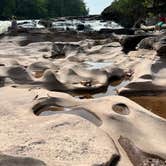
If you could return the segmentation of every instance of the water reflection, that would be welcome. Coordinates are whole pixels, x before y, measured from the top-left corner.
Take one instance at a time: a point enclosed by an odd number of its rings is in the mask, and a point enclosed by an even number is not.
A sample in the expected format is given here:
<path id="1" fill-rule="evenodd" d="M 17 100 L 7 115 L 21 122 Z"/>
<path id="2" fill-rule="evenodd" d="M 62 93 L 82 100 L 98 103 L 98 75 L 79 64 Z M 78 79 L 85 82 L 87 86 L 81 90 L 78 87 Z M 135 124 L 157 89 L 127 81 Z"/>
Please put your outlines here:
<path id="1" fill-rule="evenodd" d="M 49 107 L 44 107 L 39 110 L 35 111 L 35 115 L 40 116 L 49 116 L 59 114 L 70 114 L 79 116 L 91 122 L 97 126 L 101 126 L 102 124 L 102 122 L 100 118 L 96 115 L 83 108 L 72 108 L 74 109 L 62 107 L 52 106 L 47 106 Z"/>
<path id="2" fill-rule="evenodd" d="M 118 79 L 120 80 L 115 80 L 110 82 L 110 84 L 105 92 L 103 92 L 96 94 L 93 95 L 94 98 L 104 97 L 105 96 L 118 95 L 118 94 L 117 90 L 121 88 L 127 86 L 130 81 L 131 80 L 122 79 Z"/>
<path id="3" fill-rule="evenodd" d="M 109 86 L 92 92 L 78 92 L 72 93 L 70 94 L 77 98 L 83 99 L 87 99 L 98 98 L 107 96 L 118 95 L 118 94 L 117 90 L 121 88 L 126 86 L 131 81 L 129 80 L 124 78 L 122 79 L 117 79 L 111 80 Z"/>
<path id="4" fill-rule="evenodd" d="M 88 66 L 87 67 L 88 70 L 101 69 L 112 65 L 112 62 L 97 62 L 85 61 L 84 64 Z"/>

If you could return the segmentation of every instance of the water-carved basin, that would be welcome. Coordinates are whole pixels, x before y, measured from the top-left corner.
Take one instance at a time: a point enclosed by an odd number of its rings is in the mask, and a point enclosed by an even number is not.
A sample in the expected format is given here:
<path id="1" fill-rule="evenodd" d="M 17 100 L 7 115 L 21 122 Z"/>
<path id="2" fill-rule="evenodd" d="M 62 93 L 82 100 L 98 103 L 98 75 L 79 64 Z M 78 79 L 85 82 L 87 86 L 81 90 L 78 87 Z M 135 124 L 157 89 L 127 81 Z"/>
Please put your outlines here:
<path id="1" fill-rule="evenodd" d="M 112 110 L 119 114 L 124 115 L 129 115 L 130 113 L 129 109 L 127 105 L 122 103 L 118 103 L 118 104 L 113 105 L 112 109 L 114 109 Z"/>
<path id="2" fill-rule="evenodd" d="M 101 126 L 102 124 L 102 122 L 100 118 L 96 115 L 83 108 L 69 108 L 57 106 L 53 106 L 49 105 L 51 106 L 44 106 L 39 109 L 33 110 L 35 115 L 40 116 L 48 116 L 60 114 L 71 114 L 79 116 L 89 121 L 97 126 Z"/>
<path id="3" fill-rule="evenodd" d="M 112 81 L 111 80 L 109 86 L 105 88 L 103 88 L 97 91 L 95 91 L 92 93 L 81 93 L 83 92 L 79 93 L 80 92 L 76 93 L 72 94 L 72 93 L 70 94 L 81 99 L 99 98 L 102 97 L 114 95 L 118 95 L 117 90 L 121 88 L 126 86 L 130 81 L 129 80 L 121 79 L 116 79 Z"/>

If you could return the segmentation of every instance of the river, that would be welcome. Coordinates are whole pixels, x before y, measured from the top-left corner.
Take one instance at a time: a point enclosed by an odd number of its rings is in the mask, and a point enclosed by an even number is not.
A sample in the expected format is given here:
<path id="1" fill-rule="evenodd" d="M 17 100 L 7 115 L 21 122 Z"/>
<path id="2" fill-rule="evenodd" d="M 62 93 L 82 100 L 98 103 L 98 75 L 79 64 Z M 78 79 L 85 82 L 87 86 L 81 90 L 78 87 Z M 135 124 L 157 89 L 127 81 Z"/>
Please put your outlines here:
<path id="1" fill-rule="evenodd" d="M 84 24 L 87 30 L 92 31 L 99 31 L 99 30 L 104 28 L 113 29 L 118 29 L 122 28 L 121 26 L 116 23 L 111 21 L 93 20 L 84 21 L 75 19 L 71 20 L 66 20 L 54 21 L 53 24 L 53 28 L 59 30 L 64 30 L 68 29 L 72 30 L 76 30 L 78 24 Z M 39 25 L 39 20 L 18 20 L 17 22 L 20 27 L 27 28 L 44 28 L 40 23 Z M 11 26 L 11 22 L 9 21 L 0 21 L 0 34 L 7 32 L 8 28 L 9 27 Z"/>

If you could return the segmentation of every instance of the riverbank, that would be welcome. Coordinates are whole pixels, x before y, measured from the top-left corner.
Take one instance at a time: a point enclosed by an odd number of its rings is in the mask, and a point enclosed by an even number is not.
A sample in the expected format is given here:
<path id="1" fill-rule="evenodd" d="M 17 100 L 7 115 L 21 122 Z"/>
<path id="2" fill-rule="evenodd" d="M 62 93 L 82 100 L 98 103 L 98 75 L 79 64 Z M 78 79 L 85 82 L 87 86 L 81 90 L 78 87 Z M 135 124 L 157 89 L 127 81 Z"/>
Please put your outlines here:
<path id="1" fill-rule="evenodd" d="M 47 166 L 84 165 L 120 165 L 124 166 L 141 165 L 146 165 L 165 166 L 166 160 L 166 144 L 165 140 L 166 116 L 164 112 L 166 95 L 166 45 L 165 41 L 166 35 L 166 31 L 154 32 L 149 32 L 126 29 L 100 29 L 100 31 L 87 32 L 83 31 L 59 31 L 52 29 L 25 28 L 18 32 L 14 32 L 1 35 L 0 42 L 0 91 L 2 95 L 0 95 L 0 124 L 1 154 L 0 163 L 8 162 L 9 164 L 14 161 L 20 165 Z"/>

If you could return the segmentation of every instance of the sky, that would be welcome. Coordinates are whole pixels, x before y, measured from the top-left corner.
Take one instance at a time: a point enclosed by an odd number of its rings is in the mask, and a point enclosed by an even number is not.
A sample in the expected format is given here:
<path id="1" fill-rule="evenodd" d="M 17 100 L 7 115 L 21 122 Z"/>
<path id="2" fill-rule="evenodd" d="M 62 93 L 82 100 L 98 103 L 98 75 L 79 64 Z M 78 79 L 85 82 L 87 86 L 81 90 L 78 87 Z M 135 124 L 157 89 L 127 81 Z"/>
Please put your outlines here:
<path id="1" fill-rule="evenodd" d="M 84 0 L 87 6 L 90 10 L 90 14 L 101 14 L 101 13 L 104 9 L 110 5 L 113 0 Z"/>

